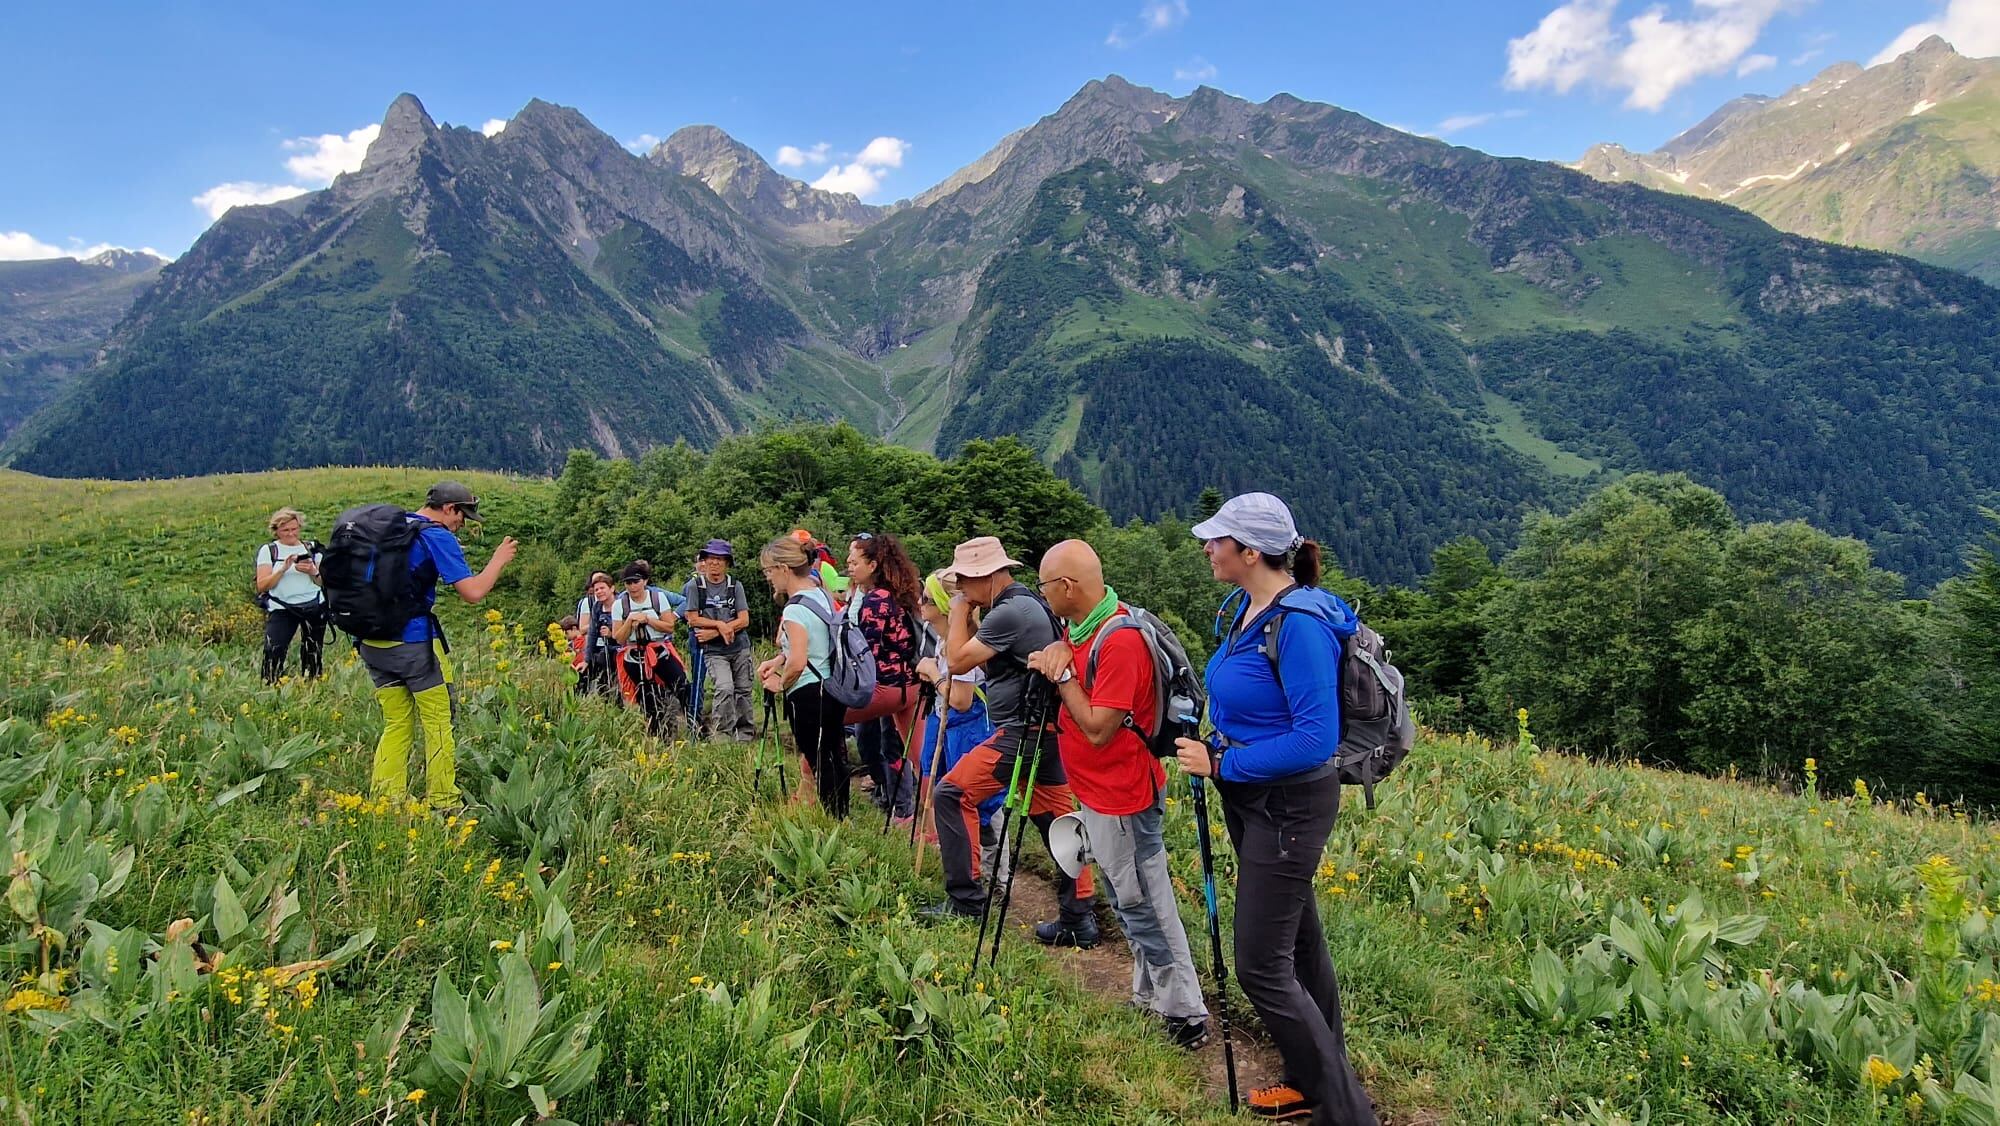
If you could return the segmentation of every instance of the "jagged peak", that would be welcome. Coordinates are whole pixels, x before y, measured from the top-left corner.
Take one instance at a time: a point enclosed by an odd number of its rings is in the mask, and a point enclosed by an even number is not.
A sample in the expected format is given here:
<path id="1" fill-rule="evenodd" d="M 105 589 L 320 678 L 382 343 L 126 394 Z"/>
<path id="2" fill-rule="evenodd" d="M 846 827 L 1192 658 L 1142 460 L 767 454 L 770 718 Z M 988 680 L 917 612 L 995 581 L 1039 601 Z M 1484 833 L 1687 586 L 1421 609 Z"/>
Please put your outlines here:
<path id="1" fill-rule="evenodd" d="M 1902 57 L 1926 61 L 1935 59 L 1956 58 L 1958 53 L 1949 42 L 1939 35 L 1932 33 Z"/>
<path id="2" fill-rule="evenodd" d="M 147 251 L 112 248 L 81 260 L 84 265 L 107 269 L 119 273 L 138 273 L 162 267 L 167 263 L 167 259 Z"/>
<path id="3" fill-rule="evenodd" d="M 1165 93 L 1135 84 L 1114 73 L 1103 78 L 1087 81 L 1058 111 L 1058 115 L 1075 108 L 1106 106 L 1132 111 L 1144 112 L 1162 110 L 1174 104 L 1175 99 Z"/>
<path id="4" fill-rule="evenodd" d="M 395 98 L 386 111 L 377 137 L 370 145 L 360 170 L 350 175 L 364 181 L 371 181 L 376 170 L 403 163 L 434 135 L 437 127 L 418 98 L 406 91 Z"/>

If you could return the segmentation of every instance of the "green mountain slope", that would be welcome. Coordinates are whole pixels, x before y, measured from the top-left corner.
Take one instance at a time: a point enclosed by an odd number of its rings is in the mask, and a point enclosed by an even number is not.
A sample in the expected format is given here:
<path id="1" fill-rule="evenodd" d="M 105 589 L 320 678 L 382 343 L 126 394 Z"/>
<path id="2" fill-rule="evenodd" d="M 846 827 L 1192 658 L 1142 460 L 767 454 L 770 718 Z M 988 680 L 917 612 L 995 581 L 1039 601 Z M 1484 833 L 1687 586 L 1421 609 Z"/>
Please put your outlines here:
<path id="1" fill-rule="evenodd" d="M 1904 253 L 2000 284 L 2000 91 L 2000 59 L 1964 58 L 1935 36 L 1899 58 L 1865 70 L 1852 63 L 1839 63 L 1777 98 L 1754 96 L 1736 99 L 1653 154 L 1635 154 L 1614 145 L 1596 145 L 1576 167 L 1598 178 L 1719 199 L 1751 211 L 1784 230 L 1836 242 Z"/>
<path id="2" fill-rule="evenodd" d="M 716 129 L 688 129 L 647 159 L 631 154 L 573 110 L 533 101 L 495 137 L 433 123 L 412 97 L 397 99 L 363 167 L 319 194 L 225 215 L 116 329 L 104 362 L 11 438 L 0 459 L 42 474 L 128 476 L 405 460 L 546 472 L 573 446 L 626 455 L 681 438 L 700 444 L 771 418 L 843 419 L 913 446 L 953 450 L 974 436 L 1020 434 L 1118 516 L 1188 508 L 1204 486 L 1284 492 L 1354 570 L 1378 581 L 1414 578 L 1439 543 L 1465 532 L 1502 540 L 1525 509 L 1559 505 L 1608 473 L 1685 469 L 1754 519 L 1803 515 L 1874 544 L 1883 562 L 1925 585 L 1947 574 L 2000 489 L 2000 293 L 1944 269 L 1788 236 L 1737 209 L 1420 139 L 1340 109 L 1281 95 L 1256 105 L 1206 87 L 1177 99 L 1112 77 L 1096 82 L 912 204 L 877 209 L 785 179 Z M 1728 134 L 1761 111 L 1748 102 L 1714 118 L 1703 136 Z"/>
<path id="3" fill-rule="evenodd" d="M 81 261 L 74 258 L 0 262 L 0 440 L 60 392 L 78 372 L 93 365 L 99 348 L 131 306 L 155 281 L 165 261 L 144 252 L 110 250 Z"/>

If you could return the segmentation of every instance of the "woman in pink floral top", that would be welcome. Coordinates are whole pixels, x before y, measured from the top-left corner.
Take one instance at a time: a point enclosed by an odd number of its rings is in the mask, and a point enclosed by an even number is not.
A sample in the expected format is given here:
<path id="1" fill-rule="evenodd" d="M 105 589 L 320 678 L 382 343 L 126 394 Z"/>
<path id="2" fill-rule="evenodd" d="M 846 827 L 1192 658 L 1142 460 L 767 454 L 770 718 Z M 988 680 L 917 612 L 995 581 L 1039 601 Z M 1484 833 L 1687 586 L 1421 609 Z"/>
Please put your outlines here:
<path id="1" fill-rule="evenodd" d="M 914 791 L 904 782 L 901 759 L 915 721 L 920 695 L 915 669 L 918 656 L 917 609 L 921 595 L 919 574 L 900 542 L 890 535 L 862 533 L 853 538 L 848 551 L 847 572 L 852 591 L 845 613 L 863 629 L 878 666 L 875 697 L 865 706 L 848 710 L 847 723 L 860 725 L 862 761 L 877 780 L 878 803 L 894 802 L 898 812 L 907 814 Z"/>

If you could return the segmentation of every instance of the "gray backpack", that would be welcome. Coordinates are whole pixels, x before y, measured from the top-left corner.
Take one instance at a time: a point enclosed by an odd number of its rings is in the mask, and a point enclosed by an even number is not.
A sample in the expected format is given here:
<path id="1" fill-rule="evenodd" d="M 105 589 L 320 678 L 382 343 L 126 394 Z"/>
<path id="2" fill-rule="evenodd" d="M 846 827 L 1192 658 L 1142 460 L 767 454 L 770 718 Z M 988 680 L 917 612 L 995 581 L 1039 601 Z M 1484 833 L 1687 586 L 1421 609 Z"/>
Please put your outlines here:
<path id="1" fill-rule="evenodd" d="M 865 634 L 856 622 L 802 593 L 791 596 L 786 605 L 802 605 L 814 613 L 829 630 L 831 644 L 827 668 L 820 670 L 825 693 L 847 708 L 863 708 L 872 701 L 877 685 L 877 663 Z"/>
<path id="2" fill-rule="evenodd" d="M 1343 785 L 1362 785 L 1367 809 L 1375 809 L 1374 786 L 1388 776 L 1415 746 L 1415 727 L 1407 705 L 1404 675 L 1393 665 L 1381 635 L 1360 621 L 1354 634 L 1342 641 L 1338 678 L 1340 694 L 1340 741 L 1333 761 Z M 1287 605 L 1279 598 L 1280 612 L 1272 615 L 1263 627 L 1263 649 L 1282 692 L 1282 683 L 1276 646 L 1278 628 L 1287 614 L 1313 611 Z"/>
<path id="3" fill-rule="evenodd" d="M 1155 757 L 1166 758 L 1176 755 L 1175 738 L 1197 728 L 1206 705 L 1206 692 L 1199 672 L 1194 669 L 1182 643 L 1167 624 L 1146 610 L 1122 603 L 1125 613 L 1112 617 L 1099 631 L 1090 648 L 1082 679 L 1086 689 L 1095 682 L 1102 647 L 1117 630 L 1136 629 L 1144 640 L 1152 663 L 1156 702 L 1155 712 L 1144 725 L 1128 712 L 1123 725 L 1135 731 Z"/>

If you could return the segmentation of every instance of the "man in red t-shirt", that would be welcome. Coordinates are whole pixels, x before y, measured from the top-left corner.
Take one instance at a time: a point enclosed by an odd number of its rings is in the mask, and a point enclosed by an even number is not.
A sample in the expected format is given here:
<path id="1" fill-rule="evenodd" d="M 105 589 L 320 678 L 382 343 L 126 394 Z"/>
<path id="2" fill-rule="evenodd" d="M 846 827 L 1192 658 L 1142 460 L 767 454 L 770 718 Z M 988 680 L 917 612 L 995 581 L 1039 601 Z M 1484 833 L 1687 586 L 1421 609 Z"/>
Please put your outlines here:
<path id="1" fill-rule="evenodd" d="M 1127 613 L 1105 582 L 1100 559 L 1088 544 L 1073 539 L 1051 547 L 1040 564 L 1040 592 L 1068 628 L 1068 636 L 1033 656 L 1028 665 L 1055 684 L 1064 706 L 1058 722 L 1058 745 L 1063 766 L 1077 799 L 1092 857 L 1112 891 L 1114 908 L 1132 949 L 1134 1002 L 1162 1017 L 1175 1042 L 1193 1048 L 1207 1041 L 1207 1013 L 1173 891 L 1162 832 L 1165 773 L 1143 738 L 1155 721 L 1158 694 L 1151 651 L 1140 629 L 1123 622 Z M 1095 945 L 1096 923 L 1088 919 L 1081 927 L 1055 922 L 1038 924 L 1037 937 L 1051 945 Z"/>

